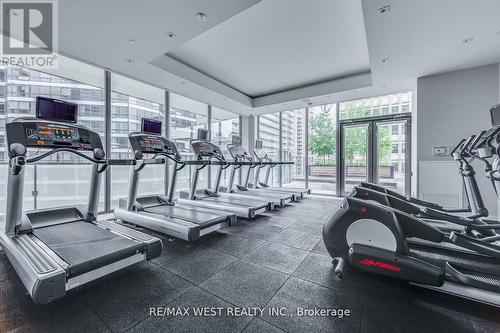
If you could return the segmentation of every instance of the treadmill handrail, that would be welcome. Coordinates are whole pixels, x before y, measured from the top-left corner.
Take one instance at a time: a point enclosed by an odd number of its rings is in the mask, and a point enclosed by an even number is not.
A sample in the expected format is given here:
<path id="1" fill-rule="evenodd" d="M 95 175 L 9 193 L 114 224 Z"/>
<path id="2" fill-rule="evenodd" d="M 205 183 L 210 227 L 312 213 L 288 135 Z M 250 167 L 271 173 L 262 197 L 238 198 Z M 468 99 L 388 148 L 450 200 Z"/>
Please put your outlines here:
<path id="1" fill-rule="evenodd" d="M 101 164 L 105 164 L 106 162 L 105 158 L 101 159 L 95 158 L 82 153 L 76 150 L 68 148 L 56 148 L 46 153 L 30 158 L 26 158 L 26 163 L 34 163 L 46 158 L 54 154 L 61 152 L 67 152 L 72 153 L 90 161 L 94 163 Z"/>

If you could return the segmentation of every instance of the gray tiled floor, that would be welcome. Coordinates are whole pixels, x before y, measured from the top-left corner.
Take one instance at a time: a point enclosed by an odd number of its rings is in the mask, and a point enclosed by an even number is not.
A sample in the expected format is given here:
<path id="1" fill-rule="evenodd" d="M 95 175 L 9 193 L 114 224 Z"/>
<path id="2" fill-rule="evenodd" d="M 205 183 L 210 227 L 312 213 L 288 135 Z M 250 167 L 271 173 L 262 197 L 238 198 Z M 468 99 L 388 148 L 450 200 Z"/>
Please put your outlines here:
<path id="1" fill-rule="evenodd" d="M 364 275 L 350 269 L 346 274 L 349 278 L 339 280 L 333 272 L 331 260 L 322 241 L 321 231 L 324 218 L 339 204 L 338 200 L 312 197 L 253 220 L 243 220 L 228 228 L 206 236 L 196 243 L 190 243 L 164 238 L 164 254 L 152 262 L 140 264 L 94 282 L 75 291 L 65 298 L 44 306 L 34 306 L 4 255 L 0 253 L 0 332 L 120 332 L 124 331 L 141 332 L 173 331 L 178 332 L 408 332 L 479 332 L 500 330 L 500 317 L 497 309 L 417 288 L 411 288 L 403 283 Z M 264 315 L 250 316 L 180 317 L 176 316 L 154 317 L 149 315 L 150 307 L 208 307 L 256 306 L 268 308 L 286 307 L 287 316 L 274 316 Z M 308 308 L 336 308 L 349 309 L 352 315 L 341 319 L 293 316 L 297 307 Z"/>

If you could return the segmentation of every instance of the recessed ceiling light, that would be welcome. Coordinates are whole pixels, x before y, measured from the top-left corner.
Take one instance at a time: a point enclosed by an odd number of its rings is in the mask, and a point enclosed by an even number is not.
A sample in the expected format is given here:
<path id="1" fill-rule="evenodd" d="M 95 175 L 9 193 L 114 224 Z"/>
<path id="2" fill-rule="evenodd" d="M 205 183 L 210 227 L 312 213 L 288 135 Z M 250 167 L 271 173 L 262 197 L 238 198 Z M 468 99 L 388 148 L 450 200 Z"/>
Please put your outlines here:
<path id="1" fill-rule="evenodd" d="M 380 61 L 383 63 L 385 63 L 389 62 L 389 58 L 384 58 Z"/>
<path id="2" fill-rule="evenodd" d="M 131 63 L 135 60 L 128 58 L 126 58 L 125 61 L 129 63 Z"/>
<path id="3" fill-rule="evenodd" d="M 390 12 L 390 5 L 387 5 L 382 7 L 377 10 L 378 14 L 382 15 L 387 14 Z"/>
<path id="4" fill-rule="evenodd" d="M 128 39 L 128 41 L 130 44 L 134 44 L 137 42 L 133 39 Z"/>
<path id="5" fill-rule="evenodd" d="M 205 13 L 201 12 L 200 12 L 196 14 L 197 19 L 201 22 L 202 22 L 206 21 L 207 17 L 207 15 Z"/>
<path id="6" fill-rule="evenodd" d="M 175 38 L 176 36 L 173 32 L 169 32 L 165 34 L 170 38 Z"/>
<path id="7" fill-rule="evenodd" d="M 474 37 L 470 37 L 465 39 L 462 41 L 464 44 L 467 44 L 473 41 L 474 39 Z"/>

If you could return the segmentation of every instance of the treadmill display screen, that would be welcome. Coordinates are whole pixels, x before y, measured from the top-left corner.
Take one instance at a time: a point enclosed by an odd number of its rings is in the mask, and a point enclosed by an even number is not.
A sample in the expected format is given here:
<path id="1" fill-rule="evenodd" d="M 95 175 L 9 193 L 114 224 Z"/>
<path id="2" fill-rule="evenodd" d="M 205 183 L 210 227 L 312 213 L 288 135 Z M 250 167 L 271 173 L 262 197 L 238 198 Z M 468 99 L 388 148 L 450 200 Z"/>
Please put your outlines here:
<path id="1" fill-rule="evenodd" d="M 163 151 L 163 147 L 164 147 L 161 137 L 148 136 L 143 138 L 142 143 L 143 143 L 142 147 L 143 152 L 158 151 Z"/>
<path id="2" fill-rule="evenodd" d="M 213 146 L 209 143 L 201 143 L 198 145 L 199 149 L 199 153 L 204 156 L 213 154 L 214 152 Z"/>
<path id="3" fill-rule="evenodd" d="M 71 142 L 79 139 L 78 131 L 74 128 L 59 126 L 41 124 L 37 124 L 37 131 L 35 131 L 28 129 L 27 137 L 31 139 L 37 139 L 46 141 L 63 142 Z"/>
<path id="4" fill-rule="evenodd" d="M 77 104 L 71 103 L 64 101 L 49 98 L 41 97 L 37 97 L 36 102 L 36 117 L 40 119 L 52 121 L 60 122 L 77 123 Z"/>
<path id="5" fill-rule="evenodd" d="M 142 118 L 142 124 L 141 129 L 142 133 L 152 134 L 161 135 L 162 127 L 162 122 L 160 121 L 155 120 L 146 118 Z"/>

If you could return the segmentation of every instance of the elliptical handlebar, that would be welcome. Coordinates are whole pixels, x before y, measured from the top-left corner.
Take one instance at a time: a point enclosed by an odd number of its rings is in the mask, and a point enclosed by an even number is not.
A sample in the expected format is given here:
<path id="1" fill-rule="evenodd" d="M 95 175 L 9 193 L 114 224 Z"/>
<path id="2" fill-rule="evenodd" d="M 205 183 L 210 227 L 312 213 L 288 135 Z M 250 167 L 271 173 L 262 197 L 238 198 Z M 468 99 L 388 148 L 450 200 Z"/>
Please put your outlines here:
<path id="1" fill-rule="evenodd" d="M 464 137 L 463 139 L 461 139 L 457 145 L 453 148 L 450 154 L 454 159 L 454 155 L 461 147 L 466 140 Z"/>

